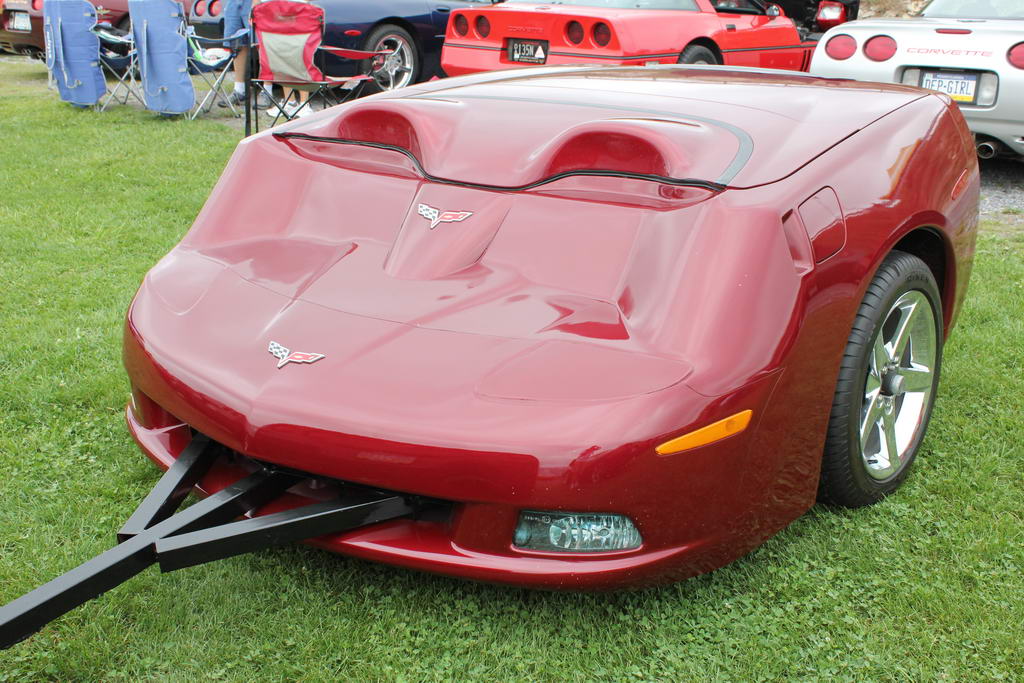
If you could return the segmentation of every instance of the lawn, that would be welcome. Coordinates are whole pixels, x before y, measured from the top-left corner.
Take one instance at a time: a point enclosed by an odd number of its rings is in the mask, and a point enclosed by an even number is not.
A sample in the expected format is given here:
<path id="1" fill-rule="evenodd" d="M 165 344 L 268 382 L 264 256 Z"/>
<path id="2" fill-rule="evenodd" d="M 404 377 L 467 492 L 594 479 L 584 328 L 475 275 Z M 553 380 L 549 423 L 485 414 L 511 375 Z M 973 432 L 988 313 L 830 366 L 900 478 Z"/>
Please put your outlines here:
<path id="1" fill-rule="evenodd" d="M 945 371 L 932 425 L 913 474 L 899 494 L 872 508 L 846 512 L 817 507 L 746 558 L 709 575 L 659 589 L 617 594 L 543 593 L 469 583 L 339 557 L 303 547 L 287 547 L 165 575 L 153 569 L 67 615 L 19 646 L 0 652 L 0 681 L 257 680 L 822 680 L 1024 679 L 1024 492 L 1021 400 L 1024 390 L 1024 226 L 1009 214 L 1005 223 L 986 222 L 967 305 L 946 351 Z M 122 423 L 127 384 L 120 362 L 121 323 L 140 278 L 187 230 L 239 138 L 238 132 L 217 121 L 169 121 L 126 107 L 101 114 L 70 109 L 45 89 L 45 72 L 39 64 L 0 58 L 0 129 L 2 133 L 0 224 L 0 427 L 0 605 L 110 547 L 116 530 L 157 479 L 157 472 L 134 446 Z"/>

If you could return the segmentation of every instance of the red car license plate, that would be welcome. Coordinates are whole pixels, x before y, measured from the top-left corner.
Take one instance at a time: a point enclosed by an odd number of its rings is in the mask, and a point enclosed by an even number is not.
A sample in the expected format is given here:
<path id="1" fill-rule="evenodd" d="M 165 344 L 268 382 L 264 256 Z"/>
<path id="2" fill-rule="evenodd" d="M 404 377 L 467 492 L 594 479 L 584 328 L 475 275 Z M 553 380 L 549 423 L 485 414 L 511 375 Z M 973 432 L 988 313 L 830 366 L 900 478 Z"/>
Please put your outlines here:
<path id="1" fill-rule="evenodd" d="M 961 72 L 946 72 L 924 71 L 921 76 L 921 87 L 946 93 L 955 101 L 959 103 L 973 104 L 976 98 L 978 79 L 978 74 Z"/>
<path id="2" fill-rule="evenodd" d="M 31 22 L 29 14 L 26 12 L 11 11 L 9 15 L 8 29 L 12 31 L 23 31 L 27 32 L 31 31 Z"/>
<path id="3" fill-rule="evenodd" d="M 546 63 L 549 41 L 535 40 L 509 39 L 507 47 L 507 56 L 510 61 L 523 63 L 542 64 Z"/>

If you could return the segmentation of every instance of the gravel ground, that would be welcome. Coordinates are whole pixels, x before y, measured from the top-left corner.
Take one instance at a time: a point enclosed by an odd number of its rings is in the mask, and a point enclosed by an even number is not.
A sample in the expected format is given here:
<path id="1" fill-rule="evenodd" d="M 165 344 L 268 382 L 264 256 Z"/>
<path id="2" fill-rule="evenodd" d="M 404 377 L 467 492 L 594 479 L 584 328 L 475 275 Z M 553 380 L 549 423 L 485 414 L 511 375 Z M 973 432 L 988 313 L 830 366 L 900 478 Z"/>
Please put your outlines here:
<path id="1" fill-rule="evenodd" d="M 983 218 L 997 218 L 1001 220 L 1008 220 L 1012 219 L 1016 222 L 1024 222 L 1024 162 L 1008 160 L 990 160 L 981 162 L 982 185 L 981 190 L 981 213 Z"/>

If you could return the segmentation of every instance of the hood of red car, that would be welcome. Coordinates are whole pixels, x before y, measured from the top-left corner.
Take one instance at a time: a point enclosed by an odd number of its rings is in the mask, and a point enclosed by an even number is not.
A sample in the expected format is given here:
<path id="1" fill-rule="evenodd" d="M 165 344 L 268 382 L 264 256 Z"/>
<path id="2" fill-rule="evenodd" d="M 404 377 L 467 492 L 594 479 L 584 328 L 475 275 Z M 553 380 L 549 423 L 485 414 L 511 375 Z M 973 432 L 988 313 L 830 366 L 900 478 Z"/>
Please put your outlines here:
<path id="1" fill-rule="evenodd" d="M 494 399 L 565 401 L 618 400 L 657 391 L 683 380 L 692 368 L 683 357 L 662 351 L 629 317 L 658 303 L 654 292 L 642 302 L 618 292 L 639 235 L 666 217 L 655 211 L 540 196 L 522 197 L 387 178 L 365 189 L 363 206 L 355 193 L 330 189 L 352 183 L 352 173 L 316 164 L 312 176 L 298 171 L 311 163 L 296 156 L 296 167 L 276 167 L 299 182 L 287 185 L 299 200 L 264 204 L 258 220 L 243 206 L 223 227 L 234 232 L 249 225 L 247 236 L 226 236 L 205 218 L 208 230 L 195 232 L 151 271 L 133 309 L 133 320 L 159 356 L 180 364 L 178 373 L 210 372 L 257 382 L 240 393 L 256 397 L 266 389 L 301 380 L 363 386 L 362 392 L 412 400 L 425 409 L 443 396 L 460 395 Z M 271 342 L 290 351 L 326 357 L 279 368 L 268 346 Z M 445 210 L 465 219 L 430 225 Z M 568 227 L 559 216 L 570 210 L 579 222 Z M 602 240 L 594 243 L 587 231 L 602 229 Z"/>
<path id="2" fill-rule="evenodd" d="M 502 76 L 415 90 L 406 96 L 374 97 L 247 140 L 240 145 L 190 233 L 148 276 L 130 317 L 149 353 L 187 384 L 208 386 L 210 396 L 234 396 L 233 406 L 324 402 L 325 415 L 342 399 L 320 388 L 301 401 L 287 397 L 311 386 L 379 386 L 379 402 L 408 399 L 421 417 L 439 402 L 458 400 L 461 416 L 490 401 L 616 402 L 681 386 L 714 397 L 748 382 L 752 368 L 767 368 L 794 314 L 800 284 L 775 206 L 750 206 L 731 187 L 779 178 L 892 107 L 922 96 L 919 91 L 879 86 L 869 96 L 843 83 L 798 77 L 720 72 L 607 69 Z M 277 368 L 271 342 L 290 351 L 324 355 L 324 359 Z M 832 88 L 840 105 L 804 102 L 804 95 Z M 828 123 L 811 123 L 813 110 L 834 114 Z M 735 335 L 736 319 L 758 334 Z"/>

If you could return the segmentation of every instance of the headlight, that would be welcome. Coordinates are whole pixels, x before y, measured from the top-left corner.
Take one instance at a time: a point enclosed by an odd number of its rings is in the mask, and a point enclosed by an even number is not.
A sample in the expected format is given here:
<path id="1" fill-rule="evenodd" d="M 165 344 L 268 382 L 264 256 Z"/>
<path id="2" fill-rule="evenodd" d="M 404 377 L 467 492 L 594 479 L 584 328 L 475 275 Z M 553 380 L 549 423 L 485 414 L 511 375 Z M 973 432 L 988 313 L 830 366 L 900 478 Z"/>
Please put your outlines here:
<path id="1" fill-rule="evenodd" d="M 542 551 L 588 552 L 628 550 L 639 547 L 642 542 L 641 535 L 629 518 L 622 515 L 587 513 L 573 513 L 554 511 L 523 511 L 520 515 L 514 538 L 514 546 L 524 549 Z"/>

